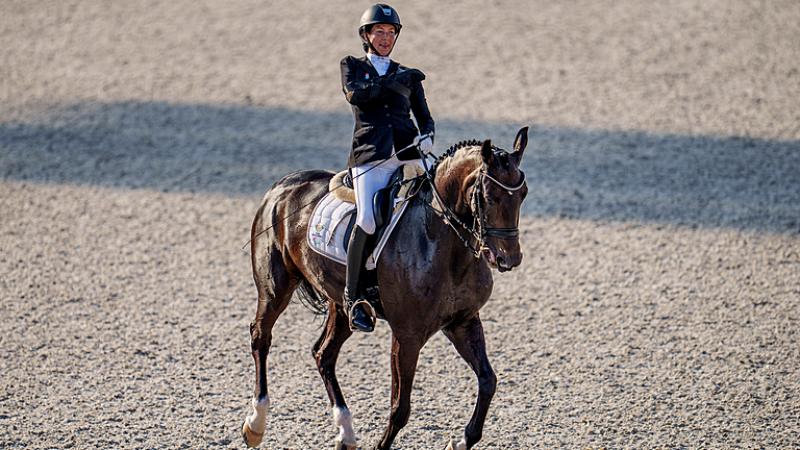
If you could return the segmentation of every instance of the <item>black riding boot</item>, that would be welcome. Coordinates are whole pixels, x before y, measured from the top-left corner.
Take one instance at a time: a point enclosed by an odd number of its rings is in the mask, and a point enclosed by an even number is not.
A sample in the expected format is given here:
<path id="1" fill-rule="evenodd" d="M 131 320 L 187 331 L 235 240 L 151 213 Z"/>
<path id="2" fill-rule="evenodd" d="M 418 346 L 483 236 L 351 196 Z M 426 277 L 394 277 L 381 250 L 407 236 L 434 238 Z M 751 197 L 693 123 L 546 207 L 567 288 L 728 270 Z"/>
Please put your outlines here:
<path id="1" fill-rule="evenodd" d="M 344 300 L 349 319 L 349 323 L 351 330 L 357 331 L 370 332 L 374 330 L 374 311 L 369 303 L 363 298 L 363 294 L 360 291 L 359 279 L 367 256 L 366 251 L 366 244 L 370 236 L 358 226 L 355 226 L 350 239 L 347 250 L 347 258 L 346 285 L 344 295 Z"/>

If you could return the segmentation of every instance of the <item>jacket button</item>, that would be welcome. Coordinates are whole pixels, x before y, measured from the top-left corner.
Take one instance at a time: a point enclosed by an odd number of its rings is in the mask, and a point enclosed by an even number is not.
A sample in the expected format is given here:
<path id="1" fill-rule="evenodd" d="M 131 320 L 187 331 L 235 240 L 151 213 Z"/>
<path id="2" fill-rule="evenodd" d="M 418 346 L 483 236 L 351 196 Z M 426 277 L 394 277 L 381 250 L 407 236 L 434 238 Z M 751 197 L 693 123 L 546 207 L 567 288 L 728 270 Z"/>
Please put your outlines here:
<path id="1" fill-rule="evenodd" d="M 388 108 L 388 105 L 386 104 L 383 105 L 384 108 Z"/>

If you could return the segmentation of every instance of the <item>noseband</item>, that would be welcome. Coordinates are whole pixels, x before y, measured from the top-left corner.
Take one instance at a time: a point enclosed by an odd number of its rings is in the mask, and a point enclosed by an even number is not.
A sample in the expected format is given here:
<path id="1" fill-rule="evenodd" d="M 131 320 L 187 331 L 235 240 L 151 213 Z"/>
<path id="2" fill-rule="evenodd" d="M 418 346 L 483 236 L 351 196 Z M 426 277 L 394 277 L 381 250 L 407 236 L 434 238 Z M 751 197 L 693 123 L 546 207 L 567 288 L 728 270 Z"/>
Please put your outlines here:
<path id="1" fill-rule="evenodd" d="M 473 222 L 471 226 L 466 225 L 445 203 L 441 198 L 435 185 L 431 171 L 426 171 L 427 176 L 433 195 L 440 206 L 444 222 L 451 227 L 462 242 L 473 254 L 476 258 L 480 258 L 482 250 L 486 248 L 485 240 L 490 237 L 502 239 L 516 239 L 519 235 L 519 227 L 493 227 L 487 226 L 487 220 L 485 214 L 485 210 L 481 205 L 486 201 L 484 187 L 484 179 L 487 179 L 506 191 L 510 195 L 519 190 L 526 185 L 525 174 L 520 169 L 521 179 L 515 187 L 507 185 L 488 174 L 488 170 L 482 167 L 475 182 L 470 201 L 470 207 L 473 217 Z M 478 243 L 477 247 L 473 246 L 469 240 L 470 236 Z M 462 234 L 462 230 L 467 233 L 466 239 Z M 456 223 L 461 229 L 456 228 Z"/>

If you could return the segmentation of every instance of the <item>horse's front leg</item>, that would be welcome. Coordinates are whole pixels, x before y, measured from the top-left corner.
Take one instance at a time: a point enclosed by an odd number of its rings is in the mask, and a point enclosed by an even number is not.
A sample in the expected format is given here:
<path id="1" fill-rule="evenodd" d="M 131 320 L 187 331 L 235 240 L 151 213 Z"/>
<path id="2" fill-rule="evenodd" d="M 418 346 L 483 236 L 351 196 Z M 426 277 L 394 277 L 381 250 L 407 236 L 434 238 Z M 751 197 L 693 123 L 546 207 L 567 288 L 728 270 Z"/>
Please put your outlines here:
<path id="1" fill-rule="evenodd" d="M 450 443 L 448 450 L 469 450 L 481 439 L 484 424 L 490 404 L 496 389 L 496 377 L 486 354 L 484 333 L 480 319 L 477 315 L 465 322 L 449 326 L 442 331 L 453 344 L 460 355 L 469 365 L 477 375 L 479 388 L 477 400 L 472 417 L 465 429 L 465 438 L 456 444 Z"/>
<path id="2" fill-rule="evenodd" d="M 376 450 L 389 450 L 398 432 L 407 424 L 410 414 L 410 398 L 419 354 L 423 344 L 412 340 L 402 340 L 393 334 L 392 341 L 391 372 L 392 377 L 391 398 L 391 410 L 388 425 L 381 440 L 377 446 Z"/>

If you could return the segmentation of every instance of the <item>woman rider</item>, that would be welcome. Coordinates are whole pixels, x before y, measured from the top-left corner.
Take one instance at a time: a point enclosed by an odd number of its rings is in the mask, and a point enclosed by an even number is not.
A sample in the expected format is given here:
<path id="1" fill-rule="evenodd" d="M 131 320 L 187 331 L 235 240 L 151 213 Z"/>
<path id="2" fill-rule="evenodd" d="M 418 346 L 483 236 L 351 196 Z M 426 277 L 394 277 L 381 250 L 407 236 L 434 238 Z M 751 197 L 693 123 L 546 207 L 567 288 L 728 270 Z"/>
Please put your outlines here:
<path id="1" fill-rule="evenodd" d="M 348 246 L 346 283 L 344 298 L 351 329 L 368 332 L 374 329 L 375 313 L 369 301 L 378 301 L 377 288 L 373 286 L 362 286 L 364 267 L 368 249 L 367 242 L 376 230 L 373 208 L 373 196 L 380 189 L 385 187 L 394 171 L 403 164 L 414 164 L 422 167 L 421 156 L 433 147 L 434 122 L 429 111 L 421 82 L 426 77 L 418 70 L 404 67 L 389 58 L 402 26 L 397 12 L 390 6 L 376 3 L 364 12 L 360 21 L 359 33 L 366 55 L 360 58 L 348 56 L 341 61 L 342 86 L 346 99 L 352 106 L 355 122 L 353 141 L 348 164 L 353 180 L 357 209 L 357 219 Z M 419 126 L 419 131 L 411 118 L 411 112 Z M 419 144 L 401 152 L 397 152 L 414 144 Z"/>

